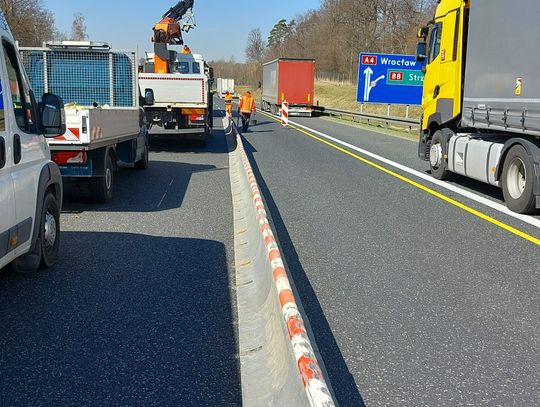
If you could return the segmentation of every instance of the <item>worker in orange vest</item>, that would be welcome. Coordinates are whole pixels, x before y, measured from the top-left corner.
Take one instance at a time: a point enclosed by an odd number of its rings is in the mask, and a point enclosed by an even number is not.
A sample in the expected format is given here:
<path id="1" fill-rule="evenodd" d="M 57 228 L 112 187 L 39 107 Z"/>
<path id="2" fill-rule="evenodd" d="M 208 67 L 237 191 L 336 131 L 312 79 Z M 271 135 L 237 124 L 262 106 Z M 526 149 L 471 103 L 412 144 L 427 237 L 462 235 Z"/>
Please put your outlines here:
<path id="1" fill-rule="evenodd" d="M 229 91 L 228 91 L 227 90 L 224 98 L 225 104 L 226 117 L 229 118 L 229 122 L 232 118 L 233 96 Z"/>
<path id="2" fill-rule="evenodd" d="M 191 52 L 190 48 L 186 45 L 185 44 L 181 52 L 183 54 L 191 54 Z"/>
<path id="3" fill-rule="evenodd" d="M 256 112 L 256 108 L 254 99 L 250 91 L 247 91 L 242 97 L 239 102 L 238 110 L 240 114 L 240 117 L 242 121 L 242 131 L 245 132 L 248 130 L 250 118 L 251 118 L 251 114 Z"/>

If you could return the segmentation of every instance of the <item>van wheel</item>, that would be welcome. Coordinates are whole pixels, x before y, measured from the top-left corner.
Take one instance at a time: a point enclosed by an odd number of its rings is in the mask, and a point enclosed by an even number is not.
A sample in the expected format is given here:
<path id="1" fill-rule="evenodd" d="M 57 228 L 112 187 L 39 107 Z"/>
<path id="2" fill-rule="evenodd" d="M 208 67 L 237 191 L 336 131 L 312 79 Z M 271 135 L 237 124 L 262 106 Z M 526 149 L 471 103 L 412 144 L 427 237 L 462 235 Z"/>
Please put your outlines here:
<path id="1" fill-rule="evenodd" d="M 100 203 L 106 203 L 111 201 L 113 195 L 114 177 L 114 170 L 113 161 L 110 153 L 105 160 L 104 176 L 91 179 L 89 184 L 91 197 L 95 202 Z"/>
<path id="2" fill-rule="evenodd" d="M 429 153 L 429 157 L 431 172 L 432 176 L 437 179 L 441 180 L 445 180 L 449 179 L 451 174 L 448 170 L 448 151 L 447 141 L 441 130 L 437 130 L 434 134 L 432 138 Z"/>
<path id="3" fill-rule="evenodd" d="M 39 236 L 41 247 L 41 266 L 47 268 L 52 266 L 57 262 L 60 244 L 60 213 L 58 203 L 54 195 L 48 193 L 45 198 L 42 212 Z"/>
<path id="4" fill-rule="evenodd" d="M 38 269 L 40 266 L 45 268 L 50 267 L 56 263 L 58 256 L 60 240 L 60 217 L 59 206 L 57 201 L 53 194 L 49 193 L 44 197 L 40 218 L 36 220 L 36 227 L 39 227 L 37 238 L 33 244 L 31 250 L 26 254 L 14 260 L 10 265 L 12 270 L 19 273 L 31 273 Z"/>
<path id="5" fill-rule="evenodd" d="M 136 169 L 142 170 L 146 170 L 148 168 L 149 162 L 149 149 L 148 145 L 145 145 L 142 158 L 138 161 L 136 161 L 134 165 Z"/>
<path id="6" fill-rule="evenodd" d="M 504 162 L 502 176 L 502 186 L 504 199 L 509 209 L 518 213 L 527 214 L 535 212 L 535 197 L 533 193 L 534 172 L 532 164 L 524 147 L 520 145 L 515 145 L 509 151 Z"/>

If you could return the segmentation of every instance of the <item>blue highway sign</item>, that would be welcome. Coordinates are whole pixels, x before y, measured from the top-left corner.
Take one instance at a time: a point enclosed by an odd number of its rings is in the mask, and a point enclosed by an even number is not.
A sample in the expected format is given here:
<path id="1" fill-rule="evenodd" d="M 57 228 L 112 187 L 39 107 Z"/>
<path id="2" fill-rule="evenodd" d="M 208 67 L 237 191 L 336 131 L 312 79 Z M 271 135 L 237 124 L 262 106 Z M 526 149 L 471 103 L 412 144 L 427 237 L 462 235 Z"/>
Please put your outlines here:
<path id="1" fill-rule="evenodd" d="M 394 104 L 417 105 L 421 104 L 424 74 L 422 72 L 422 64 L 416 61 L 415 56 L 411 55 L 381 54 L 373 53 L 361 53 L 359 63 L 357 98 L 357 102 L 362 103 L 375 103 Z"/>

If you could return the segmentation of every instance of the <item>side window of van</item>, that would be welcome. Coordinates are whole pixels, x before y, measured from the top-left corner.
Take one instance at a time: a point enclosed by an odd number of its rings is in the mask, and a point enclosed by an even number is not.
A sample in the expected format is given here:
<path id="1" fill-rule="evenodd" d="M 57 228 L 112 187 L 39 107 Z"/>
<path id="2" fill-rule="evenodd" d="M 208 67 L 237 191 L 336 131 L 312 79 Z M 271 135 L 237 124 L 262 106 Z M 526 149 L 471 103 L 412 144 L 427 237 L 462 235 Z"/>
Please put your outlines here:
<path id="1" fill-rule="evenodd" d="M 196 74 L 200 74 L 201 73 L 200 68 L 199 62 L 193 62 L 192 65 L 192 73 Z"/>
<path id="2" fill-rule="evenodd" d="M 25 82 L 19 66 L 14 47 L 7 42 L 3 42 L 4 55 L 9 83 L 5 87 L 9 86 L 16 121 L 20 130 L 29 133 L 36 133 L 36 128 L 35 121 L 33 117 L 34 111 L 29 91 L 29 88 Z"/>

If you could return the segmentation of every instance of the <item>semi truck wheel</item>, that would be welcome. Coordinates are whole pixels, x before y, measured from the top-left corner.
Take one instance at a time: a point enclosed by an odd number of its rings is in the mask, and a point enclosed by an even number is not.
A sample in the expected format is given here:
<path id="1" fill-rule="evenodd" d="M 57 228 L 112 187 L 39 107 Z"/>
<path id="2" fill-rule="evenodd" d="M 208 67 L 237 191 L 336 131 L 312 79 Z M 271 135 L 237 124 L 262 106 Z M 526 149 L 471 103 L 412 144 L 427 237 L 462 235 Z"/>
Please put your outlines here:
<path id="1" fill-rule="evenodd" d="M 113 195 L 114 177 L 114 167 L 112 158 L 110 154 L 108 154 L 105 160 L 104 176 L 91 179 L 89 187 L 91 196 L 94 201 L 100 203 L 106 203 L 111 201 Z"/>
<path id="2" fill-rule="evenodd" d="M 445 180 L 449 179 L 451 174 L 448 170 L 448 161 L 447 142 L 446 138 L 441 130 L 437 130 L 434 134 L 432 138 L 431 145 L 429 153 L 429 157 L 431 172 L 432 176 L 440 180 Z"/>
<path id="3" fill-rule="evenodd" d="M 60 214 L 58 202 L 54 196 L 50 192 L 45 197 L 42 214 L 39 235 L 39 239 L 41 246 L 41 266 L 45 268 L 52 266 L 57 262 L 60 244 Z"/>
<path id="4" fill-rule="evenodd" d="M 535 197 L 533 194 L 533 188 L 534 176 L 533 166 L 527 153 L 524 147 L 520 145 L 515 145 L 509 151 L 504 162 L 502 176 L 502 184 L 503 194 L 507 207 L 512 210 L 519 213 L 526 214 L 535 212 Z"/>

